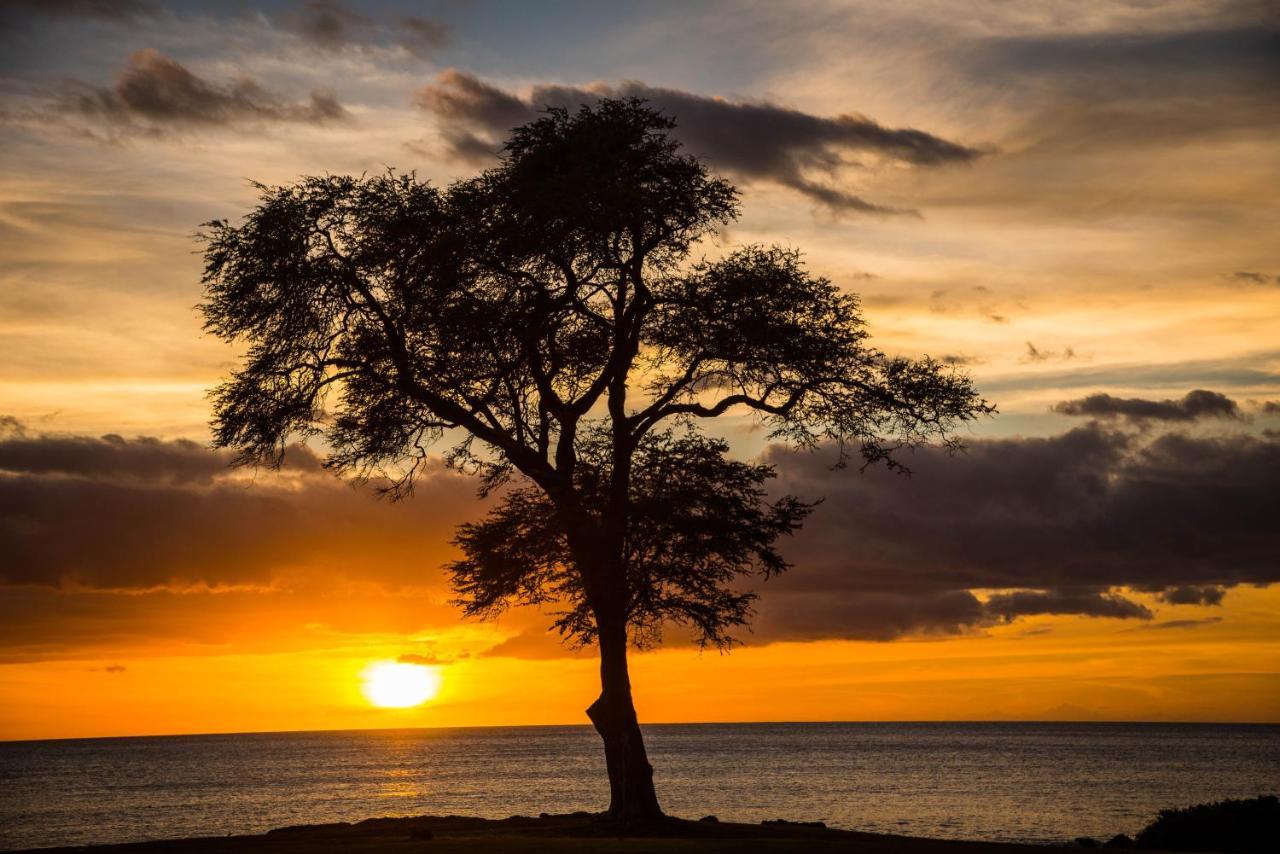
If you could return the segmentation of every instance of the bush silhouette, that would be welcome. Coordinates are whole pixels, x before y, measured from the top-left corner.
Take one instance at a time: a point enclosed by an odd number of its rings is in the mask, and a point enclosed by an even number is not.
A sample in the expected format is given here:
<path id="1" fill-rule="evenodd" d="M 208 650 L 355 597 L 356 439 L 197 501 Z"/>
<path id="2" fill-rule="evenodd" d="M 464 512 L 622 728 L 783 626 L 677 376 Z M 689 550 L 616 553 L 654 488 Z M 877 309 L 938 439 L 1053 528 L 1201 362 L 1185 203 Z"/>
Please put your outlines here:
<path id="1" fill-rule="evenodd" d="M 1228 852 L 1232 854 L 1247 854 L 1280 851 L 1280 800 L 1275 796 L 1263 796 L 1252 799 L 1228 800 L 1183 808 L 1162 810 L 1157 818 L 1135 838 L 1138 848 L 1178 851 Z"/>

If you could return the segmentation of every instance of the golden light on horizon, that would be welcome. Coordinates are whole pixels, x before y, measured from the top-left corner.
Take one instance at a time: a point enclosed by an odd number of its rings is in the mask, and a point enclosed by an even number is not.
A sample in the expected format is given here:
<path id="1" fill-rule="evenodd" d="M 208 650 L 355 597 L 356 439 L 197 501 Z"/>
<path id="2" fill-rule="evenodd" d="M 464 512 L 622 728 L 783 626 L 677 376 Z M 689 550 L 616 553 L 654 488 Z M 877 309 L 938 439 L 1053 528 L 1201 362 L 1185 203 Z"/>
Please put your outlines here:
<path id="1" fill-rule="evenodd" d="M 363 693 L 372 705 L 382 708 L 407 708 L 420 705 L 436 697 L 440 689 L 441 677 L 437 669 L 429 666 L 391 661 L 373 662 L 362 671 L 361 676 Z"/>

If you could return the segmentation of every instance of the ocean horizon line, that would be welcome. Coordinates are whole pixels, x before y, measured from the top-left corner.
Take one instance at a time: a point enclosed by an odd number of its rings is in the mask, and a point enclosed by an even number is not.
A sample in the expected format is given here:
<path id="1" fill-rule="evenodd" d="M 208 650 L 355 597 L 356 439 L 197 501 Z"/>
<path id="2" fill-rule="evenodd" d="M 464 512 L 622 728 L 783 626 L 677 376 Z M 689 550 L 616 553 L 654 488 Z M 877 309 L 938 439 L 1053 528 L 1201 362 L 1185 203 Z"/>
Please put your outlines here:
<path id="1" fill-rule="evenodd" d="M 641 722 L 642 728 L 669 727 L 800 726 L 958 726 L 962 725 L 1093 726 L 1261 727 L 1280 728 L 1280 721 L 1238 721 L 1105 719 L 937 719 L 891 720 L 844 720 L 832 719 L 792 720 L 710 721 L 659 721 Z M 318 729 L 245 730 L 46 737 L 42 738 L 0 738 L 0 745 L 88 741 L 121 741 L 137 739 L 219 738 L 241 736 L 308 735 L 426 731 L 473 731 L 583 729 L 592 730 L 590 722 L 545 724 L 436 725 Z"/>

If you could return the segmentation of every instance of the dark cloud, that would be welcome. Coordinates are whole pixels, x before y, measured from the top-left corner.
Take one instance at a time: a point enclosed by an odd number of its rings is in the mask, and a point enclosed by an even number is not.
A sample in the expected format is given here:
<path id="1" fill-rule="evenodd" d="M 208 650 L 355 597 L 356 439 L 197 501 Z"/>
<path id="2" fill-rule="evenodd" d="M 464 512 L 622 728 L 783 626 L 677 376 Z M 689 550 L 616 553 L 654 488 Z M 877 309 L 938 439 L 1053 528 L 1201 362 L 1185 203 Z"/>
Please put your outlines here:
<path id="1" fill-rule="evenodd" d="M 438 582 L 453 526 L 481 508 L 475 501 L 457 501 L 460 492 L 470 498 L 471 486 L 465 479 L 441 470 L 429 476 L 421 499 L 397 504 L 377 501 L 367 490 L 357 490 L 320 469 L 318 458 L 304 449 L 294 448 L 282 473 L 258 475 L 228 468 L 228 456 L 179 440 L 12 435 L 0 439 L 0 584 L 117 590 L 143 590 L 159 588 L 266 586 L 295 571 L 315 569 L 386 585 Z"/>
<path id="2" fill-rule="evenodd" d="M 411 16 L 400 20 L 397 30 L 399 43 L 412 53 L 426 59 L 449 42 L 449 30 L 443 23 L 417 16 Z"/>
<path id="3" fill-rule="evenodd" d="M 149 0 L 5 0 L 0 5 L 0 11 L 7 12 L 19 11 L 51 17 L 83 17 L 125 21 L 140 17 L 157 15 L 160 8 L 158 4 Z"/>
<path id="4" fill-rule="evenodd" d="M 1158 598 L 1167 603 L 1177 605 L 1198 605 L 1203 606 L 1220 605 L 1225 597 L 1227 590 L 1225 586 L 1219 585 L 1182 585 L 1155 590 Z"/>
<path id="5" fill-rule="evenodd" d="M 788 584 L 780 580 L 762 587 L 758 618 L 754 622 L 751 633 L 741 635 L 746 642 L 801 641 L 844 639 L 887 641 L 906 636 L 951 635 L 963 633 L 989 622 L 982 603 L 968 590 L 932 591 L 845 590 L 833 593 L 806 589 L 813 585 L 802 582 L 795 586 L 806 588 L 792 593 Z M 808 572 L 808 567 L 797 565 L 796 574 Z"/>
<path id="6" fill-rule="evenodd" d="M 796 190 L 833 209 L 881 213 L 901 212 L 869 202 L 830 183 L 841 170 L 863 157 L 924 167 L 973 161 L 980 151 L 913 128 L 889 128 L 854 112 L 831 117 L 814 115 L 762 101 L 733 101 L 629 81 L 616 86 L 598 84 L 588 87 L 536 85 L 528 98 L 522 98 L 455 69 L 449 69 L 417 94 L 418 105 L 443 120 L 445 137 L 455 155 L 472 161 L 497 151 L 508 130 L 531 119 L 547 107 L 575 108 L 603 97 L 641 97 L 676 120 L 677 134 L 694 154 L 704 157 L 715 167 L 745 179 L 772 181 Z"/>
<path id="7" fill-rule="evenodd" d="M 1138 619 L 1151 617 L 1152 609 L 1120 592 L 1120 588 L 1159 592 L 1161 601 L 1214 604 L 1225 586 L 1241 583 L 1267 584 L 1280 580 L 1280 451 L 1280 442 L 1245 435 L 1221 438 L 1124 433 L 1093 423 L 1053 437 L 974 440 L 960 456 L 923 448 L 908 461 L 915 474 L 909 479 L 872 469 L 862 474 L 829 470 L 830 457 L 771 449 L 766 458 L 778 466 L 780 489 L 809 498 L 826 498 L 801 533 L 784 545 L 795 569 L 762 587 L 756 640 L 828 637 L 887 639 L 904 634 L 959 633 L 1015 617 L 1046 613 L 1068 613 Z M 990 591 L 985 604 L 970 595 L 969 591 Z"/>
<path id="8" fill-rule="evenodd" d="M 530 120 L 536 115 L 536 109 L 516 96 L 455 69 L 446 69 L 438 75 L 436 83 L 423 88 L 415 95 L 415 102 L 420 108 L 433 113 L 445 120 L 447 128 L 450 123 L 466 127 L 476 127 L 496 134 L 500 134 Z M 495 153 L 500 147 L 501 142 L 485 143 Z"/>
<path id="9" fill-rule="evenodd" d="M 1095 421 L 1055 437 L 974 440 L 961 456 L 924 448 L 911 458 L 911 479 L 881 471 L 831 471 L 828 455 L 770 449 L 765 458 L 778 466 L 780 490 L 825 501 L 802 532 L 784 545 L 794 570 L 760 587 L 759 613 L 748 643 L 964 634 L 1027 616 L 1058 613 L 1146 621 L 1161 604 L 1216 605 L 1229 585 L 1280 581 L 1280 442 L 1244 435 L 1222 438 L 1112 431 Z M 306 583 L 330 589 L 329 578 L 392 589 L 408 584 L 441 591 L 447 542 L 456 524 L 484 512 L 468 479 L 443 471 L 431 473 L 408 502 L 382 503 L 321 470 L 316 456 L 298 448 L 279 475 L 225 469 L 226 457 L 191 442 L 33 435 L 15 422 L 0 439 L 0 585 L 5 585 L 5 636 L 27 644 L 43 623 L 86 640 L 125 637 L 142 629 L 217 643 L 236 632 L 230 616 L 205 626 L 191 590 L 225 590 L 218 600 L 241 604 Z M 513 637 L 484 655 L 550 657 L 580 654 L 560 648 L 543 615 L 519 614 Z M 297 625 L 319 622 L 312 613 L 297 613 Z M 434 620 L 456 615 L 442 603 Z"/>
<path id="10" fill-rule="evenodd" d="M 440 22 L 420 16 L 406 16 L 393 25 L 383 23 L 336 0 L 312 0 L 284 14 L 280 20 L 286 28 L 296 33 L 314 46 L 326 51 L 335 51 L 353 47 L 365 47 L 382 43 L 396 43 L 419 58 L 427 58 L 448 43 L 449 29 Z"/>
<path id="11" fill-rule="evenodd" d="M 1134 421 L 1158 420 L 1163 421 L 1191 421 L 1204 418 L 1241 419 L 1241 412 L 1236 402 L 1220 393 L 1202 389 L 1189 391 L 1181 400 L 1152 400 L 1137 398 L 1119 398 L 1103 393 L 1094 394 L 1083 398 L 1061 402 L 1053 407 L 1053 411 L 1067 415 L 1109 419 L 1121 417 Z"/>
<path id="12" fill-rule="evenodd" d="M 290 28 L 317 46 L 327 49 L 337 49 L 353 42 L 367 41 L 373 31 L 375 21 L 367 16 L 349 9 L 335 0 L 311 0 L 286 16 L 286 21 Z"/>
<path id="13" fill-rule="evenodd" d="M 4 429 L 4 419 L 0 417 L 0 472 L 33 475 L 64 475 L 96 480 L 188 484 L 210 484 L 214 479 L 228 474 L 232 454 L 216 452 L 189 440 L 164 440 L 148 437 L 127 439 L 113 433 L 100 437 L 44 435 L 31 434 L 16 418 L 9 432 Z M 288 448 L 284 469 L 317 473 L 321 468 L 321 461 L 308 447 L 297 445 Z"/>
<path id="14" fill-rule="evenodd" d="M 1143 605 L 1108 589 L 1019 590 L 993 594 L 984 602 L 968 590 L 916 590 L 904 589 L 899 592 L 846 589 L 835 592 L 804 591 L 792 592 L 792 583 L 777 581 L 762 588 L 757 617 L 750 633 L 742 635 L 745 642 L 805 641 L 831 639 L 890 641 L 905 637 L 962 635 L 999 623 L 1012 622 L 1022 617 L 1050 615 L 1077 615 L 1123 619 L 1151 619 L 1154 613 Z"/>
<path id="15" fill-rule="evenodd" d="M 114 664 L 113 665 L 109 665 L 104 668 L 104 672 L 111 673 L 124 673 L 127 669 L 124 665 Z"/>
<path id="16" fill-rule="evenodd" d="M 161 134 L 169 130 L 275 123 L 324 123 L 345 120 L 349 115 L 332 94 L 316 90 L 305 103 L 285 100 L 246 76 L 223 85 L 200 78 L 178 62 L 150 48 L 132 53 L 113 86 L 102 88 L 79 83 L 61 102 L 61 111 L 102 123 L 110 133 Z"/>
<path id="17" fill-rule="evenodd" d="M 987 600 L 985 610 L 987 614 L 1007 622 L 1022 616 L 1051 615 L 1081 615 L 1095 617 L 1152 619 L 1154 613 L 1145 606 L 1118 594 L 1102 590 L 1078 589 L 1067 588 L 1058 590 L 1036 591 L 1016 591 L 995 594 Z"/>
<path id="18" fill-rule="evenodd" d="M 36 475 L 63 474 L 97 479 L 162 480 L 180 483 L 210 483 L 214 477 L 225 473 L 230 460 L 225 455 L 210 453 L 196 443 L 182 440 L 166 441 L 150 438 L 127 440 L 113 434 L 97 438 L 79 436 L 49 437 L 28 435 L 24 433 L 0 439 L 0 471 Z"/>

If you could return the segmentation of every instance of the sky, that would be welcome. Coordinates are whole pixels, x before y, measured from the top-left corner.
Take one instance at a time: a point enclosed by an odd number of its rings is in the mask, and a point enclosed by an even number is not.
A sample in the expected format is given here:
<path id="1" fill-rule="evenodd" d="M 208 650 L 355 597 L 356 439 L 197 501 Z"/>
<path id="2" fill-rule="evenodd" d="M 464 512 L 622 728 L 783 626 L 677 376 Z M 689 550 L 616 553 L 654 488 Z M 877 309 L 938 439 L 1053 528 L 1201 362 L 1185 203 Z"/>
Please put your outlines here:
<path id="1" fill-rule="evenodd" d="M 771 446 L 746 418 L 721 424 L 737 455 L 775 464 L 780 488 L 825 502 L 783 551 L 795 568 L 763 586 L 754 628 L 728 656 L 673 643 L 633 658 L 641 720 L 1280 720 L 1280 242 L 1280 13 L 1268 2 L 1089 0 L 1078 2 L 517 3 L 153 2 L 146 0 L 0 2 L 0 663 L 0 739 L 373 727 L 583 723 L 598 678 L 590 652 L 563 648 L 538 612 L 513 611 L 494 624 L 462 621 L 443 576 L 454 526 L 484 514 L 473 482 L 435 465 L 409 501 L 387 503 L 321 469 L 322 448 L 294 448 L 279 473 L 228 468 L 228 453 L 209 449 L 209 392 L 238 354 L 200 328 L 200 224 L 247 213 L 257 190 L 308 175 L 408 171 L 442 184 L 492 165 L 506 131 L 549 105 L 575 105 L 608 94 L 640 95 L 673 117 L 685 147 L 742 189 L 742 215 L 706 251 L 758 241 L 801 249 L 809 268 L 859 296 L 874 342 L 888 354 L 932 355 L 965 369 L 999 413 L 974 425 L 958 457 L 924 448 L 911 461 L 914 475 L 831 470 L 825 457 Z M 434 668 L 441 691 L 421 707 L 375 708 L 360 691 L 370 663 L 398 660 Z"/>

